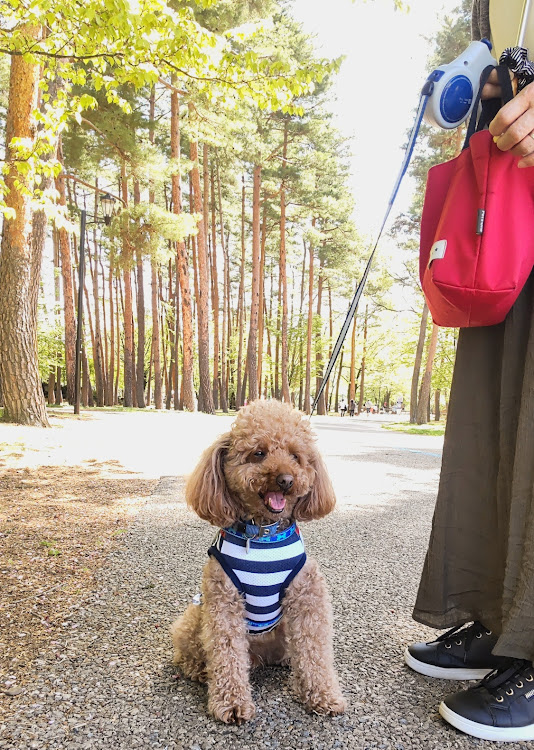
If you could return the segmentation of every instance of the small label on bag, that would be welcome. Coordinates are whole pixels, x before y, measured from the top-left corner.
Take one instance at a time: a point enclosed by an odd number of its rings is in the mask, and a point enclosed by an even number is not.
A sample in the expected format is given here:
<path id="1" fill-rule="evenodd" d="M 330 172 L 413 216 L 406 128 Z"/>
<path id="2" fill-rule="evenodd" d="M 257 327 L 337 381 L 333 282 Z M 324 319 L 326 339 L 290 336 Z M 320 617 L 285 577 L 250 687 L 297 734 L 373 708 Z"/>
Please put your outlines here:
<path id="1" fill-rule="evenodd" d="M 484 209 L 479 209 L 477 215 L 477 225 L 476 234 L 478 235 L 482 235 L 484 230 L 485 213 L 486 213 Z"/>
<path id="2" fill-rule="evenodd" d="M 428 265 L 430 266 L 433 261 L 437 259 L 443 259 L 445 255 L 447 244 L 447 240 L 439 240 L 434 243 L 430 251 L 430 253 Z"/>

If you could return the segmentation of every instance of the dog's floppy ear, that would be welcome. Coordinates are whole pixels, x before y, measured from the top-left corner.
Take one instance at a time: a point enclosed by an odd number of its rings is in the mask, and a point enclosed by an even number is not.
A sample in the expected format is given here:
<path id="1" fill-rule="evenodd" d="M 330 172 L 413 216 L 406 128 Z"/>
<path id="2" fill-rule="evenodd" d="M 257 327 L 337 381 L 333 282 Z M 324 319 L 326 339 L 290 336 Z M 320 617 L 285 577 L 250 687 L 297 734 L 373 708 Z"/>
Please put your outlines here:
<path id="1" fill-rule="evenodd" d="M 224 459 L 230 444 L 230 432 L 219 437 L 214 444 L 203 453 L 199 462 L 189 479 L 186 486 L 186 501 L 190 508 L 196 512 L 198 516 L 216 526 L 223 527 L 230 525 L 235 521 L 238 513 L 236 506 L 227 487 L 223 467 Z"/>
<path id="2" fill-rule="evenodd" d="M 314 450 L 310 463 L 314 467 L 316 474 L 315 480 L 313 486 L 308 494 L 299 500 L 295 507 L 294 514 L 296 520 L 303 521 L 318 519 L 324 517 L 334 509 L 336 501 L 335 494 L 332 486 L 331 481 L 322 458 L 318 452 Z"/>

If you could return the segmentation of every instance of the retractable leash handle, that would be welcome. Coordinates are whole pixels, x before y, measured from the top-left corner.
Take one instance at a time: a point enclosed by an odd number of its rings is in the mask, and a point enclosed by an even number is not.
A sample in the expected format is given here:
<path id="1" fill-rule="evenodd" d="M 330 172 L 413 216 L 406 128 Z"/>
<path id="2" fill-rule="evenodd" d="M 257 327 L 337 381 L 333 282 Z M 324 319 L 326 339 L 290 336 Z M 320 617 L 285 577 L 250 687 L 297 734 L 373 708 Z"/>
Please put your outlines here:
<path id="1" fill-rule="evenodd" d="M 471 113 L 480 87 L 480 79 L 484 70 L 490 66 L 497 66 L 497 61 L 491 54 L 492 46 L 490 40 L 484 39 L 480 41 L 473 41 L 462 54 L 450 63 L 436 68 L 430 75 L 427 80 L 433 84 L 431 93 L 425 115 L 425 121 L 434 126 L 446 129 L 454 129 L 467 119 Z"/>

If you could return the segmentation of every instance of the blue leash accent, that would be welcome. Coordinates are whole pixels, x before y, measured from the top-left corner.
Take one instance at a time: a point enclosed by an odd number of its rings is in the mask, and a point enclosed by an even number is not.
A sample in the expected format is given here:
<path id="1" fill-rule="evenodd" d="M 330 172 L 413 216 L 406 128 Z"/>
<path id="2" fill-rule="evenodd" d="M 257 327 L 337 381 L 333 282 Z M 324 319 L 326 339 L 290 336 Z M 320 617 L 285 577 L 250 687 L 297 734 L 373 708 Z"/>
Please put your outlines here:
<path id="1" fill-rule="evenodd" d="M 434 89 L 434 74 L 440 71 L 434 71 L 428 78 L 422 89 L 414 124 L 409 139 L 401 167 L 393 188 L 378 235 L 362 276 L 348 311 L 345 321 L 339 334 L 320 386 L 313 403 L 310 414 L 310 419 L 313 414 L 334 367 L 350 326 L 352 320 L 355 314 L 368 277 L 377 247 L 396 198 L 402 181 L 406 173 L 413 154 L 416 140 L 419 133 L 428 100 Z"/>

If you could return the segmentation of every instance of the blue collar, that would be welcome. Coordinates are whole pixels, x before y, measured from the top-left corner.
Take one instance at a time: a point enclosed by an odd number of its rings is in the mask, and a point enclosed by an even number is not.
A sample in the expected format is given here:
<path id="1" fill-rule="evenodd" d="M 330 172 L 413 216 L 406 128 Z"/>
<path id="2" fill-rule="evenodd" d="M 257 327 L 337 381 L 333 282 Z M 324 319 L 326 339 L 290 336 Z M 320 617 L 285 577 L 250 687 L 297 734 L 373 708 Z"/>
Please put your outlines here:
<path id="1" fill-rule="evenodd" d="M 264 541 L 276 541 L 280 535 L 278 532 L 279 521 L 272 524 L 259 526 L 247 521 L 238 521 L 232 526 L 224 529 L 233 535 L 243 539 L 260 539 Z M 295 532 L 296 524 L 294 521 L 293 524 L 282 532 L 285 538 Z"/>

